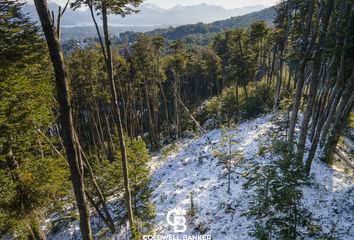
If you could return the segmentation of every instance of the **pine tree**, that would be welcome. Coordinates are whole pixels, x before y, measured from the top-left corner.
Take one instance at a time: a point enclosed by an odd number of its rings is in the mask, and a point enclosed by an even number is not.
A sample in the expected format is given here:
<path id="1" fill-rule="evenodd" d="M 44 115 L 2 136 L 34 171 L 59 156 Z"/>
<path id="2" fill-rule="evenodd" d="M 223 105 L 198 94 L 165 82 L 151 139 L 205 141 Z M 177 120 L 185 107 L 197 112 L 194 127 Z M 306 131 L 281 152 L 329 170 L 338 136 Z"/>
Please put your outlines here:
<path id="1" fill-rule="evenodd" d="M 55 104 L 53 100 L 53 86 L 51 69 L 47 69 L 49 62 L 46 52 L 45 44 L 40 35 L 36 26 L 32 23 L 21 12 L 21 4 L 15 1 L 0 1 L 0 49 L 1 54 L 0 71 L 1 78 L 0 83 L 0 173 L 1 179 L 0 202 L 0 234 L 11 233 L 21 238 L 38 239 L 45 239 L 45 235 L 40 228 L 44 212 L 54 211 L 55 206 L 61 206 L 60 201 L 66 196 L 71 196 L 67 190 L 69 173 L 61 156 L 53 152 L 52 145 L 47 139 L 57 144 L 57 139 L 53 137 L 50 140 L 49 133 L 54 123 L 55 117 L 52 110 Z"/>
<path id="2" fill-rule="evenodd" d="M 227 181 L 227 193 L 231 195 L 231 184 L 232 174 L 234 170 L 236 164 L 243 160 L 243 156 L 241 152 L 236 149 L 233 148 L 235 148 L 234 143 L 235 145 L 235 135 L 233 132 L 235 128 L 233 124 L 229 122 L 227 125 L 222 127 L 223 131 L 222 142 L 221 141 L 222 149 L 223 149 L 227 150 L 224 152 L 216 152 L 214 155 L 218 158 L 220 163 L 222 164 L 226 171 Z"/>
<path id="3" fill-rule="evenodd" d="M 304 238 L 308 234 L 303 230 L 311 225 L 309 215 L 301 202 L 302 194 L 300 187 L 304 185 L 305 175 L 303 169 L 294 161 L 295 156 L 288 152 L 287 142 L 275 142 L 273 148 L 273 153 L 279 156 L 274 163 L 256 167 L 255 172 L 247 177 L 248 179 L 244 186 L 247 189 L 252 187 L 256 188 L 255 193 L 252 197 L 250 209 L 245 215 L 255 218 L 255 223 L 254 230 L 249 234 L 258 239 L 282 239 L 286 240 Z"/>

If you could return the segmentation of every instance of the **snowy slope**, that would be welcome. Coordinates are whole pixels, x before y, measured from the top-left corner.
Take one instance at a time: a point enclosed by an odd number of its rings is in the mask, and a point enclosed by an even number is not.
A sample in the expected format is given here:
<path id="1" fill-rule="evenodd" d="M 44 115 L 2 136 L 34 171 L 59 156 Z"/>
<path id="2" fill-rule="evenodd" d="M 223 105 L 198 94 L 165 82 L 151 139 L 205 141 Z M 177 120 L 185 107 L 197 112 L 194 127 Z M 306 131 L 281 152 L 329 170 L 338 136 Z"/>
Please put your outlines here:
<path id="1" fill-rule="evenodd" d="M 250 197 L 253 193 L 252 189 L 246 190 L 242 187 L 246 180 L 243 176 L 252 170 L 252 166 L 271 164 L 277 157 L 267 153 L 259 157 L 260 147 L 264 149 L 270 147 L 273 134 L 277 129 L 276 116 L 268 115 L 263 117 L 240 124 L 232 133 L 233 139 L 232 143 L 233 149 L 241 153 L 244 158 L 236 166 L 232 175 L 231 186 L 231 193 L 227 194 L 227 183 L 226 170 L 219 164 L 219 160 L 215 157 L 215 153 L 226 151 L 222 139 L 223 131 L 219 129 L 213 130 L 204 135 L 191 139 L 185 139 L 176 143 L 177 149 L 165 156 L 161 153 L 153 157 L 150 164 L 152 177 L 151 186 L 153 190 L 151 201 L 155 204 L 157 213 L 154 234 L 159 235 L 177 235 L 166 221 L 166 214 L 173 209 L 183 209 L 187 211 L 191 208 L 191 193 L 196 210 L 194 217 L 187 217 L 187 231 L 182 235 L 211 235 L 213 240 L 242 240 L 253 239 L 248 235 L 254 226 L 254 220 L 242 215 L 249 210 Z M 340 234 L 334 235 L 335 239 L 349 240 L 354 238 L 354 191 L 350 191 L 354 188 L 353 173 L 342 169 L 330 168 L 316 159 L 313 165 L 311 185 L 302 188 L 304 194 L 303 203 L 312 214 L 314 223 L 321 226 L 323 232 L 328 233 L 335 229 Z M 51 239 L 76 239 L 79 234 L 78 222 L 76 220 Z M 94 215 L 92 221 L 96 238 L 102 239 L 104 235 L 102 229 L 103 223 Z M 117 199 L 111 199 L 109 205 L 118 223 L 119 218 L 116 213 L 122 211 L 121 206 L 117 205 Z M 103 239 L 126 239 L 126 228 L 122 227 L 118 234 Z"/>
<path id="2" fill-rule="evenodd" d="M 248 231 L 252 226 L 252 222 L 248 221 L 246 217 L 240 216 L 247 211 L 247 194 L 243 191 L 242 186 L 244 182 L 240 174 L 246 170 L 239 167 L 235 171 L 231 185 L 231 195 L 227 194 L 227 178 L 224 176 L 225 172 L 220 164 L 218 164 L 218 159 L 214 157 L 214 153 L 223 150 L 220 149 L 222 130 L 214 130 L 197 139 L 186 141 L 179 144 L 179 152 L 168 157 L 167 161 L 162 164 L 153 174 L 153 179 L 152 188 L 155 189 L 153 193 L 153 201 L 156 205 L 158 214 L 156 230 L 161 234 L 174 234 L 172 230 L 166 222 L 165 217 L 168 211 L 175 208 L 180 208 L 188 210 L 190 207 L 190 193 L 193 192 L 194 203 L 196 206 L 196 215 L 194 219 L 189 219 L 189 223 L 186 234 L 197 234 L 200 227 L 203 233 L 211 235 L 213 239 L 249 239 Z M 234 133 L 234 148 L 243 152 L 246 161 L 252 159 L 258 152 L 259 141 L 266 140 L 268 131 L 273 124 L 269 121 L 270 116 L 241 124 Z M 155 161 L 159 161 L 158 157 Z"/>
<path id="3" fill-rule="evenodd" d="M 255 223 L 251 220 L 241 215 L 248 211 L 249 199 L 253 192 L 244 190 L 242 186 L 245 180 L 241 175 L 248 172 L 247 163 L 264 165 L 272 162 L 277 157 L 267 154 L 263 157 L 258 157 L 259 147 L 269 147 L 271 143 L 271 137 L 273 130 L 278 128 L 272 120 L 275 116 L 269 115 L 267 116 L 240 124 L 234 132 L 234 148 L 242 151 L 245 159 L 234 171 L 230 195 L 226 193 L 227 187 L 227 180 L 224 169 L 218 164 L 218 160 L 213 156 L 214 152 L 222 151 L 220 142 L 222 130 L 214 130 L 196 139 L 183 141 L 178 145 L 180 150 L 169 156 L 165 162 L 158 157 L 154 158 L 155 166 L 152 186 L 154 190 L 153 195 L 153 201 L 156 205 L 158 214 L 156 228 L 156 233 L 164 235 L 175 234 L 166 222 L 165 218 L 168 211 L 175 208 L 190 209 L 190 195 L 193 191 L 193 199 L 197 209 L 196 216 L 188 221 L 189 225 L 185 234 L 210 234 L 215 239 L 253 239 L 248 235 Z M 312 173 L 313 183 L 309 186 L 303 188 L 304 196 L 303 203 L 311 213 L 316 224 L 321 225 L 325 233 L 330 232 L 334 226 L 340 234 L 338 239 L 354 239 L 354 191 L 347 193 L 354 186 L 353 177 L 330 168 L 319 161 L 315 159 Z"/>

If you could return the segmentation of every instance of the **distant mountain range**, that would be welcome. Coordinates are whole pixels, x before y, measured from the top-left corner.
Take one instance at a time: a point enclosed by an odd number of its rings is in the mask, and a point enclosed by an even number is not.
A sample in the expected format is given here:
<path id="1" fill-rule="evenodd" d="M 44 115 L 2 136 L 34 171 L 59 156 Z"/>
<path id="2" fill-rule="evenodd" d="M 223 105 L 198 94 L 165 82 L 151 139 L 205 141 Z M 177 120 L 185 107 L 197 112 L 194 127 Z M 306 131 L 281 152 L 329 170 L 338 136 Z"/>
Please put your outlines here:
<path id="1" fill-rule="evenodd" d="M 215 34 L 226 29 L 233 29 L 239 27 L 248 27 L 253 21 L 264 21 L 271 26 L 274 20 L 276 12 L 275 7 L 264 8 L 264 6 L 255 6 L 229 10 L 216 6 L 205 4 L 184 7 L 179 5 L 170 9 L 164 9 L 154 5 L 149 4 L 145 4 L 140 7 L 141 12 L 127 17 L 123 19 L 118 16 L 110 16 L 110 33 L 115 36 L 120 36 L 120 40 L 117 39 L 118 42 L 133 42 L 142 31 L 151 36 L 160 35 L 169 40 L 183 39 L 187 42 L 196 42 L 203 45 L 208 44 L 210 40 Z M 63 42 L 73 39 L 77 41 L 97 36 L 96 30 L 92 24 L 92 20 L 88 10 L 79 10 L 73 11 L 69 8 L 64 16 L 62 23 L 62 38 Z M 34 21 L 39 21 L 33 4 L 25 4 L 22 9 Z M 50 3 L 50 9 L 56 13 L 59 6 L 54 3 Z M 210 22 L 213 18 L 218 21 Z M 100 28 L 102 33 L 101 23 L 99 22 Z M 97 17 L 98 22 L 100 17 Z"/>
<path id="2" fill-rule="evenodd" d="M 241 16 L 233 17 L 223 20 L 221 20 L 206 24 L 204 23 L 188 24 L 176 27 L 160 28 L 145 32 L 146 35 L 154 36 L 159 35 L 163 36 L 166 39 L 172 41 L 178 39 L 183 39 L 187 43 L 191 43 L 199 45 L 206 45 L 210 43 L 213 39 L 216 34 L 225 30 L 225 29 L 246 28 L 250 26 L 254 21 L 264 21 L 269 27 L 273 26 L 276 13 L 276 6 L 272 6 L 274 7 L 267 8 L 260 11 L 249 13 Z M 120 43 L 129 43 L 134 42 L 139 35 L 140 35 L 139 31 L 127 31 L 119 34 L 120 37 L 117 41 Z M 114 27 L 111 30 L 112 34 L 114 31 Z"/>
<path id="3" fill-rule="evenodd" d="M 113 15 L 109 16 L 110 25 L 123 27 L 134 26 L 146 27 L 157 26 L 176 26 L 201 22 L 208 23 L 246 14 L 264 9 L 267 6 L 258 5 L 233 9 L 226 9 L 220 6 L 216 6 L 203 3 L 198 5 L 190 6 L 184 6 L 178 5 L 169 9 L 165 9 L 153 4 L 144 4 L 139 7 L 140 12 L 137 14 L 133 14 L 124 18 Z M 88 9 L 81 9 L 74 11 L 72 9 L 68 9 L 63 18 L 62 25 L 63 27 L 86 26 L 91 26 L 93 25 L 90 13 Z M 38 22 L 38 19 L 34 5 L 28 3 L 23 6 L 23 11 L 28 14 L 31 19 Z M 59 6 L 55 3 L 50 3 L 49 6 L 52 11 L 57 12 Z M 98 16 L 96 20 L 100 20 Z"/>

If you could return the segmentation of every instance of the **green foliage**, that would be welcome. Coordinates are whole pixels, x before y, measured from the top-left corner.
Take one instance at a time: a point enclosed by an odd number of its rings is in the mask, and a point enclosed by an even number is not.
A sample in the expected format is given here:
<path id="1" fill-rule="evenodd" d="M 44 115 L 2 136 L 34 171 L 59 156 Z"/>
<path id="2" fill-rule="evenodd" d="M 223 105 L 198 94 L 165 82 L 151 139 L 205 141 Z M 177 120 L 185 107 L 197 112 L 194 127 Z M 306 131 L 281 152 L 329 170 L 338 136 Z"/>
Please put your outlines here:
<path id="1" fill-rule="evenodd" d="M 354 129 L 354 113 L 351 113 L 349 117 L 348 123 L 348 127 L 352 129 Z"/>
<path id="2" fill-rule="evenodd" d="M 0 194 L 0 234 L 15 232 L 19 239 L 27 237 L 29 225 L 38 226 L 37 212 L 47 212 L 61 205 L 61 199 L 70 196 L 68 189 L 69 172 L 64 161 L 53 153 L 52 148 L 48 141 L 52 141 L 56 146 L 57 138 L 50 137 L 49 130 L 53 130 L 54 115 L 52 109 L 54 108 L 52 75 L 48 67 L 49 63 L 44 42 L 38 32 L 37 27 L 26 18 L 21 12 L 21 5 L 15 1 L 6 1 L 0 1 L 0 52 L 1 56 L 0 71 L 0 174 L 1 181 Z M 49 136 L 45 138 L 38 130 Z"/>
<path id="3" fill-rule="evenodd" d="M 150 204 L 150 198 L 152 190 L 149 185 L 150 183 L 150 174 L 149 169 L 147 165 L 150 159 L 148 151 L 143 140 L 141 138 L 127 142 L 127 154 L 129 161 L 129 166 L 128 166 L 130 177 L 130 183 L 132 194 L 132 200 L 134 216 L 141 221 L 140 230 L 146 233 L 152 229 L 152 225 L 151 220 L 155 218 L 156 214 L 154 205 Z"/>
<path id="4" fill-rule="evenodd" d="M 237 164 L 244 159 L 244 158 L 241 152 L 236 149 L 235 148 L 234 144 L 236 143 L 235 140 L 235 136 L 234 132 L 235 130 L 235 126 L 231 123 L 230 123 L 225 126 L 222 126 L 223 132 L 221 143 L 222 148 L 224 151 L 214 153 L 214 156 L 218 158 L 220 164 L 225 168 L 227 177 L 228 179 L 228 184 L 227 193 L 231 195 L 231 176 L 234 170 L 235 165 Z"/>
<path id="5" fill-rule="evenodd" d="M 89 2 L 92 6 L 93 5 L 96 10 L 102 10 L 103 1 L 111 14 L 121 15 L 123 17 L 132 13 L 135 13 L 139 11 L 136 9 L 142 2 L 142 0 L 108 0 L 104 1 L 98 0 L 94 0 Z M 88 5 L 88 2 L 89 1 L 77 0 L 75 2 L 71 3 L 71 7 L 75 9 L 79 8 L 83 5 Z"/>
<path id="6" fill-rule="evenodd" d="M 31 65 L 27 64 L 27 67 L 20 70 L 16 68 L 8 68 L 7 71 L 14 71 L 2 80 L 0 84 L 1 88 L 6 90 L 0 93 L 1 97 L 0 108 L 0 148 L 2 151 L 0 154 L 0 171 L 4 178 L 6 189 L 0 190 L 0 206 L 4 212 L 6 227 L 0 229 L 0 231 L 10 231 L 13 229 L 20 229 L 21 221 L 25 221 L 30 217 L 33 212 L 45 207 L 50 203 L 52 207 L 56 205 L 56 200 L 61 198 L 68 193 L 67 189 L 70 189 L 68 185 L 69 175 L 67 167 L 64 163 L 63 159 L 59 159 L 52 154 L 51 147 L 46 139 L 37 133 L 37 129 L 44 131 L 49 128 L 53 120 L 52 109 L 52 92 L 49 80 L 51 75 L 38 64 Z M 9 165 L 9 150 L 14 156 L 14 162 Z M 43 60 L 43 66 L 48 63 Z M 5 219 L 11 218 L 11 222 Z"/>
<path id="7" fill-rule="evenodd" d="M 251 83 L 249 92 L 249 96 L 247 99 L 243 98 L 244 101 L 241 101 L 240 109 L 241 119 L 251 119 L 265 113 L 269 112 L 271 109 L 272 104 L 274 95 L 273 87 L 271 86 L 267 86 L 265 81 L 263 81 L 259 83 Z"/>
<path id="8" fill-rule="evenodd" d="M 251 235 L 258 239 L 293 239 L 304 238 L 306 233 L 305 227 L 310 227 L 309 215 L 301 202 L 302 194 L 300 187 L 304 185 L 305 181 L 304 171 L 294 160 L 294 156 L 287 151 L 287 144 L 283 142 L 275 142 L 273 148 L 273 154 L 280 157 L 273 163 L 262 167 L 257 166 L 253 175 L 246 177 L 249 179 L 244 186 L 246 188 L 255 188 L 255 194 L 252 199 L 250 210 L 246 215 L 256 219 L 254 230 Z"/>
<path id="9" fill-rule="evenodd" d="M 244 158 L 235 148 L 235 140 L 230 123 L 250 119 L 268 112 L 273 106 L 275 89 L 273 85 L 276 78 L 280 84 L 280 109 L 290 111 L 292 104 L 293 89 L 292 78 L 297 76 L 298 63 L 308 44 L 308 39 L 302 39 L 304 30 L 302 24 L 308 13 L 309 2 L 305 4 L 300 1 L 280 2 L 276 22 L 277 29 L 267 28 L 275 14 L 275 7 L 255 13 L 209 24 L 201 23 L 155 30 L 146 34 L 126 33 L 121 35 L 125 39 L 112 38 L 113 42 L 135 43 L 124 46 L 113 46 L 113 67 L 124 131 L 130 136 L 125 136 L 127 149 L 130 186 L 132 191 L 134 216 L 137 222 L 135 237 L 140 238 L 142 233 L 148 233 L 152 228 L 152 220 L 156 215 L 154 206 L 150 202 L 150 174 L 148 164 L 150 157 L 141 135 L 151 148 L 158 148 L 162 140 L 182 136 L 184 131 L 197 129 L 188 112 L 205 100 L 209 99 L 199 117 L 200 123 L 210 119 L 224 129 L 221 145 L 224 151 L 215 153 L 228 176 L 228 194 L 231 190 L 230 185 L 234 165 Z M 40 226 L 38 218 L 61 206 L 63 199 L 71 201 L 68 170 L 65 163 L 52 148 L 61 150 L 56 102 L 54 98 L 52 75 L 45 44 L 36 27 L 20 11 L 22 4 L 11 0 L 2 0 L 0 6 L 0 234 L 12 232 L 19 238 L 27 238 L 29 225 Z M 114 135 L 116 122 L 113 112 L 106 63 L 96 39 L 91 39 L 92 43 L 81 49 L 74 40 L 66 44 L 67 54 L 66 62 L 71 92 L 73 118 L 80 143 L 94 169 L 95 175 L 105 197 L 114 195 L 123 196 L 124 188 L 121 158 Z M 298 229 L 307 226 L 310 234 L 316 235 L 320 230 L 318 226 L 311 225 L 301 203 L 302 192 L 298 189 L 304 182 L 303 169 L 296 164 L 285 143 L 275 143 L 272 152 L 281 158 L 273 164 L 255 168 L 255 173 L 245 175 L 250 179 L 244 187 L 256 187 L 252 210 L 247 214 L 257 219 L 253 236 L 259 239 L 292 239 L 300 237 Z M 348 78 L 353 45 L 349 43 L 343 56 L 333 54 L 333 61 L 327 61 L 339 45 L 344 45 L 344 35 L 352 36 L 352 32 L 344 28 L 334 32 L 337 22 L 347 23 L 349 16 L 349 0 L 335 4 L 328 35 L 322 61 L 325 67 L 333 64 L 333 70 L 324 68 L 320 75 L 326 76 L 329 82 Z M 92 7 L 97 14 L 106 13 L 124 16 L 135 12 L 142 0 L 95 0 L 91 1 L 77 0 L 71 6 L 76 9 L 82 5 Z M 163 158 L 176 149 L 176 145 L 172 144 L 162 150 Z M 344 74 L 336 74 L 335 69 L 339 61 L 344 62 Z M 54 225 L 54 231 L 76 218 L 70 217 L 65 221 Z M 192 218 L 196 212 L 191 192 L 191 207 L 188 214 Z M 258 155 L 263 157 L 269 150 L 261 146 Z M 321 4 L 316 4 L 313 16 L 319 15 Z M 314 36 L 316 41 L 317 28 L 311 28 L 309 34 Z M 353 113 L 348 123 L 349 129 L 354 127 Z M 93 192 L 92 182 L 86 178 L 88 189 Z M 332 82 L 341 91 L 340 83 Z M 286 32 L 288 26 L 292 27 L 288 36 Z M 311 69 L 311 63 L 305 68 Z M 326 83 L 321 85 L 326 90 Z"/>
<path id="10" fill-rule="evenodd" d="M 86 104 L 95 105 L 94 100 L 101 102 L 108 102 L 109 98 L 109 92 L 105 89 L 108 85 L 107 75 L 105 69 L 104 61 L 100 52 L 99 46 L 91 46 L 84 49 L 76 48 L 67 58 L 68 73 L 72 92 L 72 99 L 74 106 L 83 108 Z"/>
<path id="11" fill-rule="evenodd" d="M 168 156 L 169 155 L 173 152 L 177 150 L 177 144 L 175 143 L 171 143 L 173 144 L 170 144 L 162 148 L 162 154 L 161 154 L 163 159 L 166 160 Z"/>
<path id="12" fill-rule="evenodd" d="M 190 207 L 187 212 L 186 215 L 187 217 L 192 218 L 194 217 L 197 211 L 197 209 L 194 202 L 193 197 L 194 192 L 191 192 L 190 195 Z"/>
<path id="13" fill-rule="evenodd" d="M 131 140 L 126 136 L 126 146 L 128 161 L 128 165 L 131 193 L 132 191 L 132 202 L 134 217 L 138 223 L 139 231 L 146 233 L 150 231 L 152 227 L 152 223 L 151 220 L 154 219 L 156 214 L 154 205 L 152 205 L 150 201 L 151 189 L 149 185 L 150 183 L 150 172 L 147 164 L 150 160 L 150 157 L 144 141 L 140 138 Z M 117 149 L 116 159 L 111 162 L 107 160 L 95 163 L 94 168 L 95 174 L 101 177 L 96 180 L 105 196 L 110 196 L 123 193 L 124 185 L 120 152 Z M 122 202 L 123 206 L 124 202 Z"/>
<path id="14" fill-rule="evenodd" d="M 218 124 L 223 124 L 229 121 L 234 121 L 251 119 L 256 117 L 262 114 L 269 112 L 272 106 L 273 96 L 273 87 L 268 87 L 264 81 L 257 83 L 251 83 L 248 87 L 248 98 L 246 99 L 245 93 L 243 89 L 239 89 L 239 105 L 237 105 L 236 91 L 236 87 L 231 87 L 227 88 L 222 91 L 221 95 L 214 97 L 208 101 L 203 113 L 201 113 L 202 121 L 206 121 L 208 119 L 212 119 Z"/>
<path id="15" fill-rule="evenodd" d="M 35 61 L 38 54 L 43 53 L 43 42 L 37 33 L 38 29 L 35 25 L 31 23 L 29 19 L 21 12 L 21 8 L 24 3 L 12 0 L 4 0 L 0 2 L 0 54 L 1 58 L 0 65 L 0 75 L 3 76 L 8 71 L 2 71 L 13 65 L 25 66 L 28 63 L 32 64 Z"/>

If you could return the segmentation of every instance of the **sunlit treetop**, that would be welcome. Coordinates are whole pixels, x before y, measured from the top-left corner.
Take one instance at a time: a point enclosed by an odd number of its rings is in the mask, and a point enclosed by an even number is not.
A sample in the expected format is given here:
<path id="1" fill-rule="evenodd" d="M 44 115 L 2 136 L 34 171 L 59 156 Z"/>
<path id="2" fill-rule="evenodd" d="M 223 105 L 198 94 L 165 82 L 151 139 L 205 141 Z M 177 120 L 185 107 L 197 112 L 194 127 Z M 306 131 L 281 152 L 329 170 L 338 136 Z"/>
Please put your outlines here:
<path id="1" fill-rule="evenodd" d="M 98 12 L 97 14 L 99 15 L 102 9 L 102 5 L 106 5 L 109 12 L 109 14 L 121 15 L 123 17 L 130 14 L 139 12 L 136 8 L 144 1 L 142 0 L 76 0 L 75 2 L 71 3 L 71 8 L 75 9 L 79 8 L 83 6 L 92 6 Z"/>

